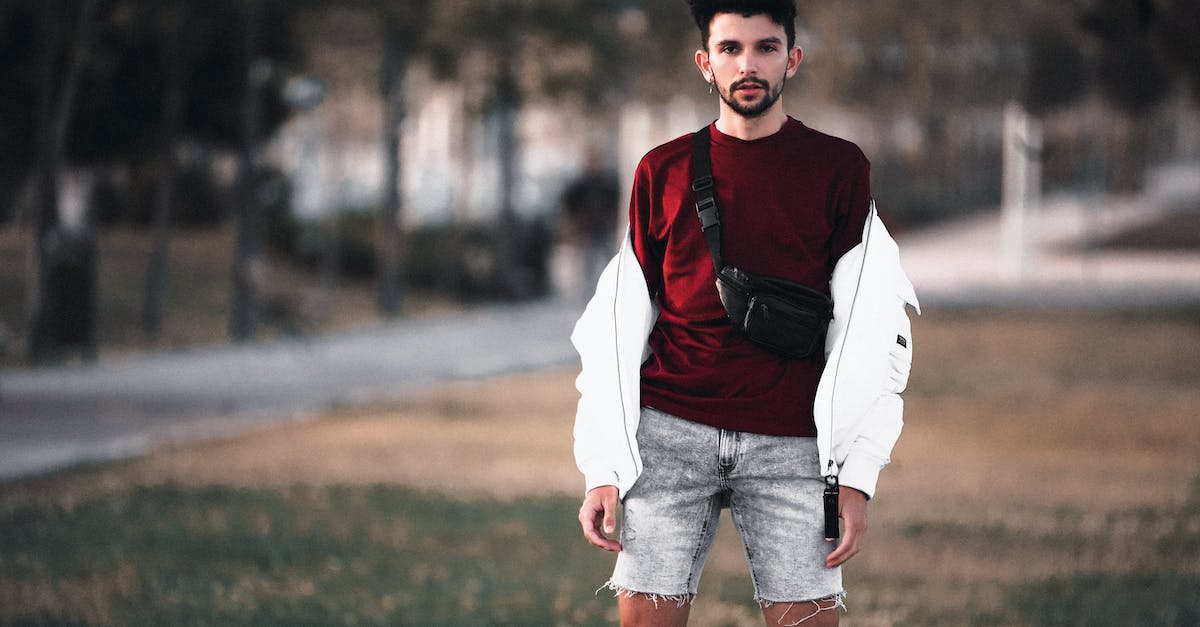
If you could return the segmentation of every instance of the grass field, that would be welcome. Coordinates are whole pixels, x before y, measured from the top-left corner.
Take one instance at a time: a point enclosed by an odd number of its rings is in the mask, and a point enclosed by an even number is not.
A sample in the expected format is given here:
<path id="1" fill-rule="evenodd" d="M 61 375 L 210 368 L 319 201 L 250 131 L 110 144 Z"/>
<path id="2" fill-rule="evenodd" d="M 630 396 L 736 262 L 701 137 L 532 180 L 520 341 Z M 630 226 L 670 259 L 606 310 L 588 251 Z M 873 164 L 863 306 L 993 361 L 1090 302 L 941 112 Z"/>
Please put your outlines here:
<path id="1" fill-rule="evenodd" d="M 612 556 L 586 546 L 574 522 L 581 483 L 570 458 L 573 371 L 560 370 L 435 389 L 398 405 L 338 410 L 311 422 L 156 452 L 142 458 L 0 486 L 0 625 L 50 624 L 65 625 L 368 625 L 607 624 L 615 619 L 611 597 L 595 591 L 607 578 Z M 1141 313 L 990 311 L 930 312 L 914 324 L 916 364 L 907 397 L 906 428 L 873 504 L 867 547 L 846 569 L 849 611 L 842 625 L 1200 625 L 1200 311 Z M 693 614 L 695 625 L 759 625 L 740 546 L 725 524 L 709 564 Z"/>

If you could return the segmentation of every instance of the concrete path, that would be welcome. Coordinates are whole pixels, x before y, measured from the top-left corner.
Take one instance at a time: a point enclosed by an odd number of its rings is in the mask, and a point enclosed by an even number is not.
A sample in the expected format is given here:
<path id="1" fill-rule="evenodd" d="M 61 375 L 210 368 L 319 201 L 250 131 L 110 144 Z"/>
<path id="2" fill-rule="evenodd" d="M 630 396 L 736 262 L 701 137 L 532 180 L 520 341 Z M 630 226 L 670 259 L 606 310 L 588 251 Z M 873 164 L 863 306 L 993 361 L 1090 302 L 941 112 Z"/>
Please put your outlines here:
<path id="1" fill-rule="evenodd" d="M 97 367 L 0 371 L 0 481 L 57 470 L 75 464 L 133 456 L 164 443 L 230 434 L 249 427 L 302 418 L 333 406 L 394 399 L 435 382 L 478 378 L 577 362 L 568 337 L 581 306 L 547 302 L 516 306 L 500 306 L 434 319 L 412 319 L 358 332 L 263 345 L 220 347 L 101 362 Z M 1146 307 L 1200 303 L 1200 251 L 1165 253 L 1118 253 L 1088 249 L 1079 243 L 1164 215 L 1181 200 L 1200 203 L 1200 168 L 1192 164 L 1167 177 L 1154 194 L 1138 199 L 1051 199 L 1034 218 L 1024 260 L 1017 265 L 1006 246 L 1004 221 L 996 214 L 971 217 L 900 237 L 902 260 L 926 309 L 960 306 Z"/>
<path id="2" fill-rule="evenodd" d="M 1200 303 L 1200 249 L 1173 251 L 1134 251 L 1103 249 L 1095 245 L 1114 235 L 1185 212 L 1200 212 L 1200 162 L 1183 162 L 1159 167 L 1148 173 L 1145 193 L 1135 197 L 1063 195 L 1045 198 L 1026 216 L 1024 232 L 1016 227 L 1019 223 L 998 211 L 944 223 L 901 238 L 901 259 L 923 302 L 944 306 L 1151 307 Z"/>
<path id="3" fill-rule="evenodd" d="M 249 427 L 300 418 L 337 405 L 393 400 L 435 382 L 474 379 L 568 363 L 577 360 L 568 338 L 579 309 L 549 302 L 516 306 L 499 306 L 433 319 L 415 319 L 346 334 L 261 345 L 233 346 L 158 354 L 92 365 L 0 372 L 0 480 L 43 473 L 79 463 L 103 461 L 135 455 L 165 443 L 231 434 Z"/>
<path id="4" fill-rule="evenodd" d="M 1111 235 L 1161 219 L 1170 219 L 1172 203 L 1158 203 L 1146 198 L 1099 198 L 1090 200 L 1066 197 L 1048 199 L 1030 219 L 1030 233 L 1023 240 L 1012 237 L 1002 216 L 995 213 L 968 217 L 900 237 L 901 260 L 922 302 L 940 306 L 987 306 L 1136 308 L 1200 304 L 1200 250 L 1161 251 L 1107 250 L 1093 245 Z M 1196 173 L 1197 188 L 1193 211 L 1200 211 L 1200 171 Z"/>

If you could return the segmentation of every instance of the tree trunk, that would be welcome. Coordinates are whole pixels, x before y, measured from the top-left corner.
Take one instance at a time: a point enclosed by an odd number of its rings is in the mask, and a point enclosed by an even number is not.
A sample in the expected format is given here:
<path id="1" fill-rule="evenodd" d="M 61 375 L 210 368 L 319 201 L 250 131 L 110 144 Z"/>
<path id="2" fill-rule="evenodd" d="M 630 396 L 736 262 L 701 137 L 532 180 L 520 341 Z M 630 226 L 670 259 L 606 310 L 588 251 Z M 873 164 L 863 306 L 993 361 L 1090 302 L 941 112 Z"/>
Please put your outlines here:
<path id="1" fill-rule="evenodd" d="M 390 318 L 400 315 L 403 303 L 402 250 L 403 231 L 402 222 L 400 128 L 405 114 L 403 85 L 405 60 L 404 35 L 393 16 L 385 20 L 385 46 L 381 85 L 384 104 L 384 143 L 385 161 L 383 194 L 378 222 L 378 304 L 381 313 Z"/>
<path id="2" fill-rule="evenodd" d="M 242 122 L 235 214 L 236 238 L 230 325 L 230 336 L 236 341 L 252 340 L 257 331 L 259 291 L 261 279 L 262 218 L 256 195 L 257 173 L 256 166 L 261 105 L 261 88 L 269 69 L 258 60 L 258 0 L 244 0 L 241 4 L 243 28 L 242 38 L 245 81 L 241 108 Z"/>
<path id="3" fill-rule="evenodd" d="M 54 246 L 60 227 L 60 190 L 65 161 L 67 137 L 81 75 L 88 62 L 95 0 L 82 0 L 79 6 L 76 29 L 69 44 L 65 67 L 59 69 L 58 54 L 61 35 L 59 24 L 62 17 L 61 5 L 58 0 L 44 0 L 41 13 L 42 47 L 40 54 L 37 123 L 38 159 L 35 189 L 35 266 L 28 327 L 28 356 L 32 362 L 39 363 L 47 360 L 52 343 L 51 322 L 58 312 L 52 311 L 47 298 L 51 286 Z M 74 269 L 79 272 L 91 273 L 93 279 L 85 294 L 79 294 L 86 316 L 82 333 L 82 352 L 86 361 L 96 356 L 96 301 L 94 267 Z M 90 220 L 85 220 L 85 228 L 90 228 Z"/>
<path id="4" fill-rule="evenodd" d="M 181 25 L 184 21 L 182 12 L 186 11 L 186 4 L 167 9 L 166 22 L 167 33 L 165 57 L 166 79 L 159 164 L 154 222 L 154 243 L 147 270 L 143 316 L 143 330 L 149 336 L 156 337 L 161 333 L 164 306 L 168 284 L 169 249 L 177 169 L 176 151 L 180 121 L 183 105 L 183 50 L 179 42 Z"/>
<path id="5" fill-rule="evenodd" d="M 54 104 L 54 83 L 59 32 L 58 0 L 43 0 L 41 19 L 41 47 L 39 52 L 38 103 L 36 115 L 38 150 L 38 161 L 36 166 L 33 204 L 35 227 L 33 288 L 30 292 L 27 350 L 30 361 L 37 363 L 44 361 L 49 339 L 46 320 L 45 301 L 47 289 L 47 270 L 49 266 L 48 235 L 58 225 L 58 169 L 54 163 L 52 112 Z"/>
<path id="6" fill-rule="evenodd" d="M 1109 154 L 1108 191 L 1117 194 L 1132 194 L 1144 191 L 1149 163 L 1148 152 L 1149 130 L 1148 112 L 1132 113 L 1118 110 L 1110 114 L 1112 121 L 1109 133 Z"/>
<path id="7" fill-rule="evenodd" d="M 0 31 L 2 31 L 3 27 L 8 15 L 9 7 L 10 9 L 11 0 L 0 0 Z"/>

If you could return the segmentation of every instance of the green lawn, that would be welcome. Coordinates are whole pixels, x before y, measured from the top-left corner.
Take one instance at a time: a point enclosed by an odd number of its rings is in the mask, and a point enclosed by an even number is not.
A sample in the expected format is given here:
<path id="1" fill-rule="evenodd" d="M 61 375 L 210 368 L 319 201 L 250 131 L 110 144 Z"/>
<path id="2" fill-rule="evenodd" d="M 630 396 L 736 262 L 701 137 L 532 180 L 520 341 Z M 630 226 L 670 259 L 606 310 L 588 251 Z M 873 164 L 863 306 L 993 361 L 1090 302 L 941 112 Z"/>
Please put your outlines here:
<path id="1" fill-rule="evenodd" d="M 90 501 L 70 510 L 57 506 L 26 504 L 0 513 L 0 625 L 493 625 L 609 624 L 614 619 L 611 592 L 595 592 L 608 578 L 613 557 L 583 543 L 573 520 L 579 504 L 574 499 L 550 498 L 511 502 L 463 501 L 391 486 L 269 489 L 157 486 Z M 749 600 L 748 580 L 716 574 L 706 579 L 706 596 Z"/>
<path id="2" fill-rule="evenodd" d="M 42 504 L 7 506 L 0 513 L 0 625 L 584 625 L 614 623 L 611 594 L 595 591 L 606 579 L 613 559 L 580 541 L 573 519 L 578 503 L 566 498 L 529 499 L 512 502 L 462 500 L 390 486 L 250 489 L 165 486 L 134 489 L 69 508 Z M 1194 625 L 1200 623 L 1200 575 L 1166 571 L 1117 574 L 1086 573 L 1025 583 L 1008 589 L 1007 612 L 952 613 L 915 612 L 904 625 Z M 1109 528 L 1158 536 L 1145 547 L 1179 562 L 1181 552 L 1200 560 L 1200 484 L 1186 506 L 1142 509 L 1109 519 Z M 705 575 L 701 604 L 729 609 L 742 621 L 754 614 L 746 578 L 718 572 Z M 977 543 L 977 551 L 1002 550 L 1028 540 L 987 529 L 913 529 L 904 533 L 935 542 Z M 853 582 L 859 588 L 903 586 L 902 582 L 867 579 Z"/>

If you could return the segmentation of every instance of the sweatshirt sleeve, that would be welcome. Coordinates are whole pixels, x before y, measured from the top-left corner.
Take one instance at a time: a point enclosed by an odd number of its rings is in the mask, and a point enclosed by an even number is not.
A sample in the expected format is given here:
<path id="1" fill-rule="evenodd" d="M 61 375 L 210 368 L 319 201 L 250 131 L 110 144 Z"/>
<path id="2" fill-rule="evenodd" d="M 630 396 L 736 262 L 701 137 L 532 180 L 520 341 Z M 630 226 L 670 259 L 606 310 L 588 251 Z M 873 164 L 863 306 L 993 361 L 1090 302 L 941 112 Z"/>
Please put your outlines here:
<path id="1" fill-rule="evenodd" d="M 642 273 L 645 280 L 649 296 L 653 300 L 662 288 L 663 282 L 663 254 L 661 245 L 652 234 L 651 222 L 653 211 L 653 205 L 651 189 L 651 170 L 644 158 L 636 170 L 629 208 L 629 233 L 633 252 L 642 268 Z"/>
<path id="2" fill-rule="evenodd" d="M 830 258 L 829 267 L 832 271 L 838 261 L 850 250 L 861 242 L 867 217 L 871 206 L 870 162 L 861 151 L 855 148 L 851 162 L 833 182 L 830 201 L 830 210 L 832 214 L 833 232 L 830 244 Z"/>

